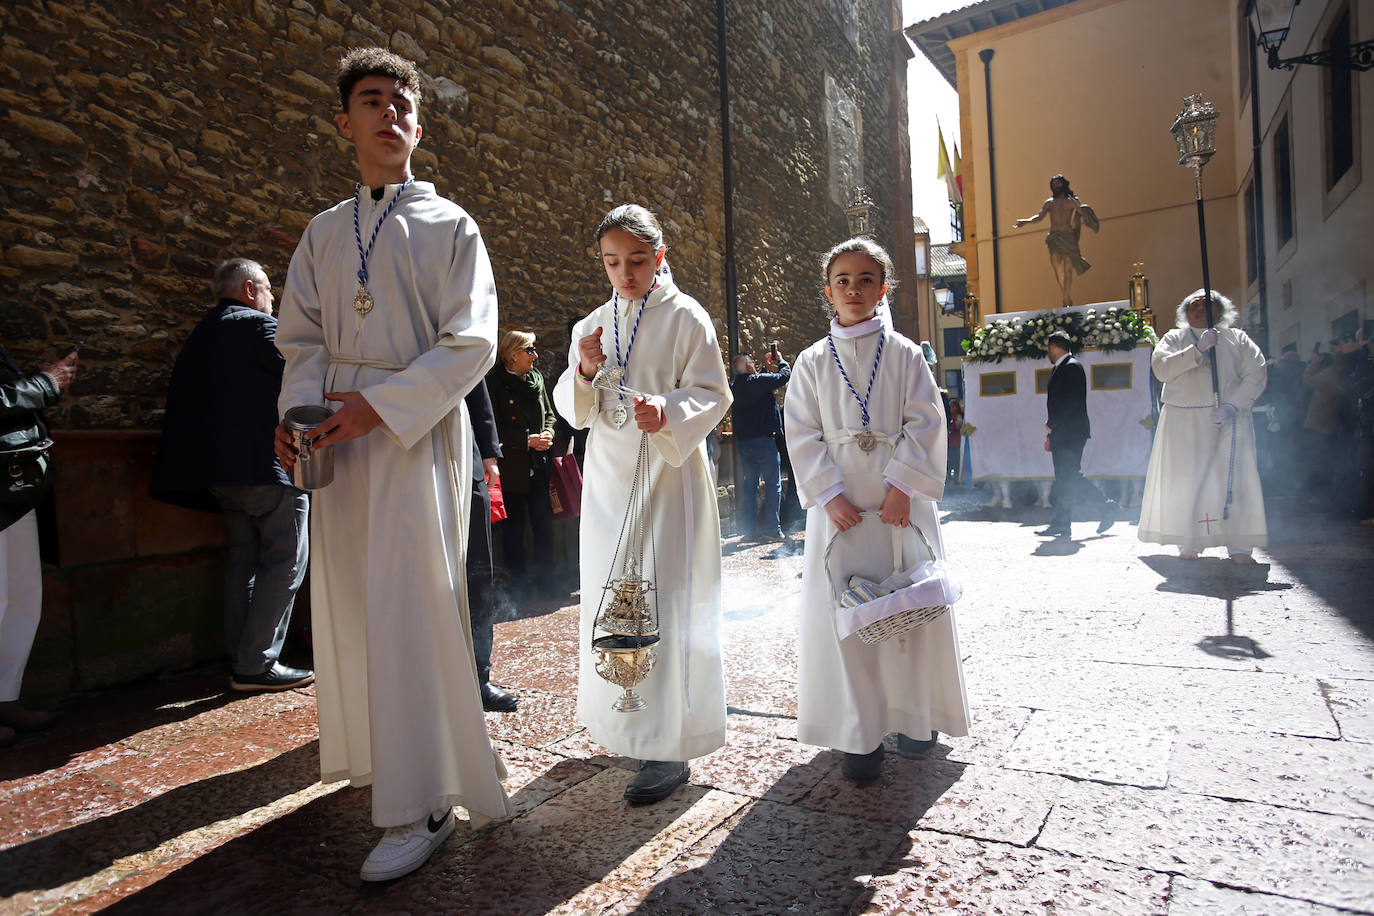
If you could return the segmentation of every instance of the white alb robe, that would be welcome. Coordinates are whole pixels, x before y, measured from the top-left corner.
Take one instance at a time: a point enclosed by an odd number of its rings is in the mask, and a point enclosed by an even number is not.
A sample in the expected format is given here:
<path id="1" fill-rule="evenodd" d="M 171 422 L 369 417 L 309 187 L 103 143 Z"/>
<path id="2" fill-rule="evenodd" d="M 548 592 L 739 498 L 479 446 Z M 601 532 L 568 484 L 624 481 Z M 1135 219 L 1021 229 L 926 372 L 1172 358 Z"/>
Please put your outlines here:
<path id="1" fill-rule="evenodd" d="M 505 774 L 488 741 L 472 655 L 464 569 L 470 492 L 471 430 L 463 398 L 495 361 L 496 289 L 476 222 L 426 182 L 408 186 L 378 234 L 367 263 L 374 308 L 363 318 L 352 307 L 360 261 L 350 199 L 313 218 L 293 255 L 282 298 L 276 342 L 287 363 L 278 408 L 326 404 L 323 393 L 359 390 L 383 420 L 369 435 L 334 446 L 334 481 L 311 495 L 312 605 L 322 780 L 373 786 L 373 821 L 378 827 L 403 826 L 454 803 L 491 818 L 512 812 L 499 778 Z M 358 215 L 365 242 L 400 186 L 390 184 L 380 202 L 363 192 Z"/>
<path id="2" fill-rule="evenodd" d="M 641 433 L 634 422 L 630 399 L 623 402 L 632 415 L 619 430 L 609 421 L 616 395 L 598 391 L 579 379 L 577 340 L 602 326 L 602 346 L 610 365 L 616 365 L 614 299 L 602 305 L 574 326 L 568 367 L 554 389 L 555 406 L 572 426 L 590 429 L 586 447 L 580 526 L 581 610 L 578 716 L 595 742 L 621 755 L 642 760 L 684 761 L 715 751 L 725 743 L 726 716 L 720 642 L 721 614 L 720 530 L 715 488 L 708 467 L 705 439 L 723 417 L 732 399 L 713 324 L 703 308 L 664 277 L 645 305 L 628 363 L 624 385 L 666 398 L 666 427 L 649 437 L 655 567 L 646 547 L 645 569 L 654 586 L 661 633 L 655 668 L 635 690 L 649 708 L 631 714 L 611 710 L 623 690 L 597 676 L 590 639 L 607 580 L 622 574 L 610 566 L 626 509 Z M 622 359 L 631 335 L 641 300 L 620 300 L 619 321 Z"/>
<path id="3" fill-rule="evenodd" d="M 1170 330 L 1156 346 L 1152 356 L 1152 371 L 1163 384 L 1162 405 L 1147 473 L 1138 532 L 1140 541 L 1176 545 L 1187 551 L 1220 546 L 1242 551 L 1267 545 L 1267 530 L 1260 479 L 1257 466 L 1252 408 L 1267 382 L 1264 356 L 1256 344 L 1241 329 L 1219 328 L 1216 352 L 1220 399 L 1237 407 L 1231 507 L 1224 519 L 1228 476 L 1232 473 L 1232 424 L 1215 425 L 1212 418 L 1213 392 L 1209 360 L 1193 346 L 1201 331 L 1187 327 Z"/>
<path id="4" fill-rule="evenodd" d="M 953 736 L 967 735 L 969 718 L 953 612 L 908 634 L 870 646 L 855 635 L 840 640 L 836 628 L 837 590 L 854 574 L 879 582 L 896 571 L 892 546 L 894 531 L 898 537 L 903 571 L 930 558 L 914 530 L 884 525 L 877 516 L 892 479 L 911 491 L 910 521 L 925 534 L 938 558 L 944 559 L 936 502 L 942 496 L 945 481 L 947 429 L 939 392 L 919 346 L 889 328 L 869 405 L 871 431 L 884 438 L 867 454 L 853 438 L 862 431 L 860 407 L 841 374 L 825 338 L 798 355 L 784 404 L 787 443 L 802 505 L 808 509 L 799 641 L 798 739 L 852 753 L 871 753 L 893 731 L 922 741 L 934 730 Z M 858 394 L 865 394 L 877 351 L 879 321 L 872 319 L 848 329 L 832 324 L 837 352 Z M 817 498 L 839 485 L 854 506 L 873 513 L 849 531 L 838 533 Z"/>

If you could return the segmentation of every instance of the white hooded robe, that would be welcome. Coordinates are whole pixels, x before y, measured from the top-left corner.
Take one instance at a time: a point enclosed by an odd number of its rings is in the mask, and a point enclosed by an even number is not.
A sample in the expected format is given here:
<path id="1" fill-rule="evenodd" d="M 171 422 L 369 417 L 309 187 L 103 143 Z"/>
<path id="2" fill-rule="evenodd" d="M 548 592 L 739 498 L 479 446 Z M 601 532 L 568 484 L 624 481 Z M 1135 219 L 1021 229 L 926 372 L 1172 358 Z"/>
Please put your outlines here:
<path id="1" fill-rule="evenodd" d="M 1257 462 L 1252 408 L 1267 383 L 1265 360 L 1257 345 L 1240 329 L 1220 327 L 1216 347 L 1220 400 L 1236 406 L 1234 464 L 1232 460 L 1232 423 L 1215 424 L 1211 415 L 1214 399 L 1209 361 L 1194 345 L 1201 331 L 1185 327 L 1172 329 L 1158 342 L 1152 355 L 1152 371 L 1163 384 L 1162 405 L 1146 477 L 1138 534 L 1140 541 L 1176 545 L 1187 551 L 1220 546 L 1242 551 L 1267 545 L 1267 527 Z M 1226 510 L 1227 477 L 1231 479 L 1232 503 Z"/>
<path id="2" fill-rule="evenodd" d="M 655 668 L 634 690 L 649 706 L 635 714 L 612 711 L 612 704 L 624 691 L 597 675 L 591 641 L 593 625 L 608 579 L 622 575 L 610 566 L 625 515 L 641 434 L 633 419 L 631 400 L 623 402 L 632 415 L 620 429 L 610 423 L 610 412 L 619 402 L 614 394 L 597 391 L 579 378 L 577 340 L 601 327 L 603 349 L 614 366 L 615 299 L 604 304 L 574 326 L 568 367 L 554 388 L 555 407 L 574 428 L 590 428 L 586 448 L 580 524 L 581 610 L 578 716 L 595 742 L 621 755 L 642 760 L 685 761 L 711 752 L 725 743 L 726 716 L 720 642 L 721 616 L 721 556 L 718 506 L 704 441 L 723 417 L 732 399 L 714 328 L 705 309 L 664 277 L 646 302 L 637 332 L 632 332 L 641 300 L 620 300 L 619 323 L 622 349 L 636 333 L 623 384 L 638 390 L 666 397 L 666 427 L 649 436 L 654 562 L 646 549 L 646 571 L 654 586 L 661 633 Z"/>
<path id="3" fill-rule="evenodd" d="M 354 231 L 354 201 L 345 201 L 313 218 L 294 253 L 283 294 L 276 342 L 287 363 L 278 408 L 326 404 L 324 392 L 360 391 L 383 422 L 366 436 L 333 446 L 334 482 L 311 493 L 312 608 L 322 780 L 372 786 L 373 822 L 380 827 L 402 826 L 455 803 L 490 818 L 512 812 L 499 778 L 505 774 L 488 740 L 472 654 L 465 572 L 472 435 L 463 398 L 495 360 L 496 293 L 487 255 L 475 221 L 426 182 L 413 182 L 382 225 L 368 260 L 368 288 L 376 304 L 364 318 L 353 311 L 360 257 Z M 379 202 L 362 193 L 357 219 L 366 234 L 376 225 L 400 186 L 390 184 Z"/>
<path id="4" fill-rule="evenodd" d="M 908 633 L 871 646 L 855 635 L 839 639 L 834 616 L 839 597 L 831 583 L 856 574 L 877 582 L 896 572 L 892 547 L 894 529 L 899 537 L 902 571 L 930 558 L 914 531 L 885 525 L 876 517 L 892 479 L 911 491 L 910 524 L 921 527 L 939 560 L 944 557 L 936 504 L 944 491 L 947 429 L 940 395 L 919 346 L 888 328 L 869 403 L 870 429 L 883 440 L 866 454 L 854 439 L 862 430 L 860 406 L 841 373 L 826 338 L 810 346 L 796 359 L 784 406 L 787 444 L 802 504 L 808 510 L 799 638 L 798 740 L 857 754 L 873 752 L 888 733 L 898 732 L 922 741 L 934 730 L 952 736 L 966 735 L 969 718 L 953 612 Z M 879 318 L 846 329 L 832 324 L 837 352 L 858 394 L 865 394 L 877 351 Z M 839 484 L 852 504 L 871 514 L 846 532 L 838 533 L 818 498 Z"/>

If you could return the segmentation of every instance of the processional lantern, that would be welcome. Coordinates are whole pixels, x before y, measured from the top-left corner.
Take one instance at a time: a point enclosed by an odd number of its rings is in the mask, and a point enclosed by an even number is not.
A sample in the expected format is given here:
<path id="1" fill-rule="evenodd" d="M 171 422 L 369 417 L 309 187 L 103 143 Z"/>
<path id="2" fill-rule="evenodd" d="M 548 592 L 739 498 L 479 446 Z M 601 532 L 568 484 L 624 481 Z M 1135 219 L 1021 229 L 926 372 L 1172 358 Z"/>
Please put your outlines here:
<path id="1" fill-rule="evenodd" d="M 1215 134 L 1218 115 L 1211 103 L 1204 101 L 1199 93 L 1184 98 L 1184 106 L 1170 129 L 1178 148 L 1180 165 L 1185 165 L 1191 169 L 1194 177 L 1196 207 L 1200 237 L 1204 300 L 1207 326 L 1211 328 L 1214 324 L 1205 227 L 1204 201 L 1201 174 L 1203 168 L 1216 151 Z M 1220 405 L 1218 372 L 1214 357 L 1210 362 L 1214 396 L 1214 407 Z"/>
<path id="2" fill-rule="evenodd" d="M 1138 314 L 1141 319 L 1152 327 L 1154 318 L 1149 302 L 1149 282 L 1143 271 L 1144 262 L 1133 262 L 1133 274 L 1128 283 L 1128 297 L 1131 310 Z"/>
<path id="3" fill-rule="evenodd" d="M 970 336 L 976 331 L 980 323 L 980 301 L 977 295 L 970 293 L 963 298 L 964 324 L 966 330 Z"/>

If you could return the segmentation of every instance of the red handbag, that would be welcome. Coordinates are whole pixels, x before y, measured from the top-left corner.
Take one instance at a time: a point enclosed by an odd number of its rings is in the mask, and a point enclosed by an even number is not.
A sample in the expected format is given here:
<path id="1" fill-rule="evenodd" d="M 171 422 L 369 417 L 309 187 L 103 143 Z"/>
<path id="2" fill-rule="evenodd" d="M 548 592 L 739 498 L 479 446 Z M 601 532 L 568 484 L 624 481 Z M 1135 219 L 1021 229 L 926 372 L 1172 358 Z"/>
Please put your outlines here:
<path id="1" fill-rule="evenodd" d="M 501 488 L 499 474 L 489 474 L 488 485 L 488 492 L 490 503 L 490 521 L 493 523 L 501 521 L 507 518 L 503 495 Z"/>
<path id="2" fill-rule="evenodd" d="M 582 476 L 575 457 L 571 454 L 552 457 L 553 466 L 550 481 L 550 498 L 555 519 L 568 519 L 580 516 L 580 504 L 582 485 Z"/>

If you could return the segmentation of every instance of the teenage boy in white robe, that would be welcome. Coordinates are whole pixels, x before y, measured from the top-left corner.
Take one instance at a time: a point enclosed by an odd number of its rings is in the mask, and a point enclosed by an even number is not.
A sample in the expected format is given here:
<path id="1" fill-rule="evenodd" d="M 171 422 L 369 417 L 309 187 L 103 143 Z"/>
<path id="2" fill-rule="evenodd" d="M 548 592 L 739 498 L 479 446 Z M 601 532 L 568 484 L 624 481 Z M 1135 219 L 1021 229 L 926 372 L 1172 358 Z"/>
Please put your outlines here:
<path id="1" fill-rule="evenodd" d="M 353 196 L 312 219 L 297 248 L 285 284 L 276 343 L 287 362 L 278 409 L 330 403 L 338 409 L 315 429 L 312 449 L 333 448 L 335 480 L 312 494 L 313 616 L 322 780 L 372 786 L 372 818 L 387 833 L 361 866 L 363 880 L 392 880 L 418 868 L 455 828 L 454 804 L 465 806 L 473 818 L 506 816 L 512 811 L 486 731 L 473 658 L 464 572 L 470 492 L 471 430 L 463 399 L 494 362 L 497 300 L 488 258 L 476 224 L 462 209 L 413 177 L 409 158 L 421 137 L 419 73 L 411 62 L 380 48 L 351 50 L 340 63 L 338 128 L 354 144 L 360 179 Z M 288 469 L 297 460 L 288 431 L 277 428 L 277 454 Z"/>
<path id="2" fill-rule="evenodd" d="M 905 634 L 871 645 L 855 634 L 840 639 L 835 620 L 839 596 L 833 584 L 857 575 L 876 582 L 932 559 L 912 526 L 923 532 L 937 559 L 944 559 L 936 504 L 945 486 L 946 421 L 938 388 L 919 346 L 888 326 L 876 312 L 894 271 L 886 251 L 862 236 L 836 245 L 822 259 L 823 290 L 835 313 L 828 335 L 798 355 L 784 405 L 786 439 L 802 504 L 808 510 L 798 651 L 798 740 L 844 751 L 843 774 L 861 785 L 881 778 L 885 736 L 896 731 L 899 751 L 918 754 L 936 745 L 938 731 L 954 736 L 966 735 L 969 718 L 952 612 Z"/>
<path id="3" fill-rule="evenodd" d="M 579 644 L 578 716 L 598 744 L 641 763 L 623 793 L 631 804 L 651 804 L 667 797 L 690 777 L 688 761 L 723 746 L 727 732 L 720 642 L 721 594 L 719 515 L 705 442 L 733 400 L 712 322 L 701 305 L 678 289 L 666 268 L 663 232 L 653 214 L 638 205 L 623 205 L 610 211 L 597 230 L 599 250 L 614 296 L 574 326 L 568 366 L 553 391 L 556 408 L 574 428 L 588 428 L 581 519 L 581 635 L 589 634 L 608 579 L 642 433 L 648 433 L 654 550 L 646 571 L 653 584 L 661 634 L 655 667 L 636 689 L 648 708 L 631 714 L 611 710 L 623 690 L 596 675 L 594 654 L 586 642 Z M 624 383 L 652 397 L 629 399 L 591 387 L 597 369 L 609 360 L 609 366 L 626 368 Z"/>
<path id="4" fill-rule="evenodd" d="M 1142 542 L 1178 545 L 1180 558 L 1192 560 L 1208 547 L 1226 547 L 1231 561 L 1242 564 L 1253 563 L 1252 549 L 1267 546 L 1267 524 L 1257 460 L 1252 408 L 1268 382 L 1264 355 L 1244 331 L 1231 327 L 1237 312 L 1228 297 L 1212 292 L 1214 326 L 1209 328 L 1204 290 L 1197 290 L 1178 305 L 1177 327 L 1163 336 L 1152 353 L 1152 370 L 1163 385 L 1160 397 L 1162 406 L 1147 471 L 1138 535 Z M 1220 406 L 1214 406 L 1211 363 L 1216 360 Z"/>

